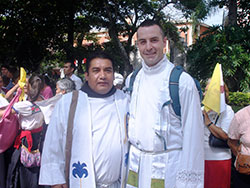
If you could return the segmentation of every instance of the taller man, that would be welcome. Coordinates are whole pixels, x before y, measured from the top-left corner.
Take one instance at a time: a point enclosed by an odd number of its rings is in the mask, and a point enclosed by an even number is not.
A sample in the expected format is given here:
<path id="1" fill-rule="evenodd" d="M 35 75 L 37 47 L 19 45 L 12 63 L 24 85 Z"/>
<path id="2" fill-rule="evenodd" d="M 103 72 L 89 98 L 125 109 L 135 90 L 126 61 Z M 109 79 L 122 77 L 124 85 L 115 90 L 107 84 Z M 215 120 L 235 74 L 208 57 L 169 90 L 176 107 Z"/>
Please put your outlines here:
<path id="1" fill-rule="evenodd" d="M 139 27 L 137 31 L 137 43 L 142 59 L 142 68 L 138 73 L 134 82 L 130 106 L 130 115 L 128 133 L 131 144 L 129 159 L 129 174 L 127 187 L 149 188 L 154 187 L 177 188 L 181 187 L 190 188 L 203 188 L 204 176 L 204 138 L 204 132 L 201 108 L 199 94 L 192 77 L 184 72 L 181 74 L 179 82 L 179 97 L 181 108 L 181 117 L 176 115 L 171 105 L 171 100 L 169 92 L 169 80 L 170 74 L 174 66 L 166 57 L 163 50 L 166 45 L 166 39 L 162 27 L 156 22 L 152 20 L 145 20 Z"/>

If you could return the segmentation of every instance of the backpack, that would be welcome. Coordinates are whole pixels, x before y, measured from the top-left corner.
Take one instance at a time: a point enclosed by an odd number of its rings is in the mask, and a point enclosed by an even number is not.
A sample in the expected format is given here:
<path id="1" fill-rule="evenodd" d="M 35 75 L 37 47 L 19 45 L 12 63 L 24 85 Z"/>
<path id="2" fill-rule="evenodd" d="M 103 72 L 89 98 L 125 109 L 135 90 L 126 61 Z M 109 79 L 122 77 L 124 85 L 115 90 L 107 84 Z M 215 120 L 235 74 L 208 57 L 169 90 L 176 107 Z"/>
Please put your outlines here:
<path id="1" fill-rule="evenodd" d="M 179 99 L 179 80 L 180 76 L 184 70 L 184 69 L 182 66 L 178 65 L 179 66 L 175 66 L 172 70 L 170 76 L 169 84 L 170 96 L 172 102 L 171 104 L 174 111 L 177 116 L 181 116 L 181 107 Z M 140 67 L 133 72 L 130 78 L 129 86 L 130 87 L 125 90 L 131 95 L 133 90 L 133 86 L 136 76 L 140 70 L 142 68 Z M 194 81 L 197 89 L 199 93 L 200 101 L 202 101 L 202 96 L 203 96 L 201 87 L 199 82 L 197 79 L 193 78 Z M 169 102 L 165 103 L 164 102 L 163 106 L 169 104 Z"/>

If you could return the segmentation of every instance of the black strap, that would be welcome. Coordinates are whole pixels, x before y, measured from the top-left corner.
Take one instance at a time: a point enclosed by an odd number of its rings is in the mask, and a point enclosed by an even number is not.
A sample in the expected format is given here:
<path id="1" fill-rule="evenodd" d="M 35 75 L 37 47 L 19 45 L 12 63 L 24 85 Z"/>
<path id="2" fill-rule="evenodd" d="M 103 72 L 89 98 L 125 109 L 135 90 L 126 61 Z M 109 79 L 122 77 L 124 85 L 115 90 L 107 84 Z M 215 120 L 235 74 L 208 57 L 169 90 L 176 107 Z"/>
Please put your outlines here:
<path id="1" fill-rule="evenodd" d="M 69 180 L 70 162 L 71 157 L 72 139 L 72 134 L 73 124 L 76 108 L 79 92 L 76 90 L 74 90 L 72 95 L 72 99 L 70 107 L 68 120 L 67 133 L 66 140 L 65 157 L 65 177 L 67 186 L 69 187 Z"/>
<path id="2" fill-rule="evenodd" d="M 220 115 L 218 115 L 216 119 L 214 124 L 216 125 Z"/>

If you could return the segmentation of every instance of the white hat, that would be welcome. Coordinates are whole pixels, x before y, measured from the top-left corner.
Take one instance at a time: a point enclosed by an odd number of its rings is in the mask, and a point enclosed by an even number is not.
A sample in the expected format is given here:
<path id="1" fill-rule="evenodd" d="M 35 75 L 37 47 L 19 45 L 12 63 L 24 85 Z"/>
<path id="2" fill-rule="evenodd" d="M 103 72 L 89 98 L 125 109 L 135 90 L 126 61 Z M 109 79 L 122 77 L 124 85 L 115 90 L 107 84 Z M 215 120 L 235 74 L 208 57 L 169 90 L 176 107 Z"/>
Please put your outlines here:
<path id="1" fill-rule="evenodd" d="M 115 72 L 114 75 L 114 79 L 113 83 L 115 87 L 117 84 L 123 84 L 123 80 L 124 80 L 123 76 L 120 74 Z"/>

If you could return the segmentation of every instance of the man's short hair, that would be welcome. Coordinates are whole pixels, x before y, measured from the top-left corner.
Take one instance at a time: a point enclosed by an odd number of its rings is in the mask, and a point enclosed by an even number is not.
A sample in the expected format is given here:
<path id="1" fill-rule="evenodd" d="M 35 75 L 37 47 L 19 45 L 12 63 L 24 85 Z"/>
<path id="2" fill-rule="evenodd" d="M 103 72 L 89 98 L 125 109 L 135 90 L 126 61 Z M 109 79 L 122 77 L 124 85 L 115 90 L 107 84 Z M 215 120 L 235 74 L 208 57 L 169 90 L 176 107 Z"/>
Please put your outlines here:
<path id="1" fill-rule="evenodd" d="M 147 27 L 155 25 L 159 26 L 161 32 L 163 37 L 165 37 L 164 29 L 163 28 L 159 22 L 160 21 L 149 19 L 147 19 L 143 21 L 139 26 L 137 30 L 137 32 L 139 28 L 142 27 Z M 138 31 L 137 34 L 138 36 Z"/>
<path id="2" fill-rule="evenodd" d="M 108 53 L 103 51 L 97 51 L 93 53 L 88 57 L 90 58 L 87 58 L 86 65 L 86 71 L 88 74 L 89 70 L 90 64 L 92 60 L 96 58 L 107 59 L 111 61 L 113 69 L 114 67 L 114 61 Z"/>
<path id="3" fill-rule="evenodd" d="M 64 61 L 64 64 L 69 63 L 70 63 L 70 67 L 74 69 L 73 72 L 75 71 L 76 67 L 74 61 L 75 60 L 68 59 Z"/>
<path id="4" fill-rule="evenodd" d="M 10 68 L 9 65 L 5 64 L 4 63 L 1 67 L 1 69 L 4 68 L 8 70 L 8 72 Z"/>

